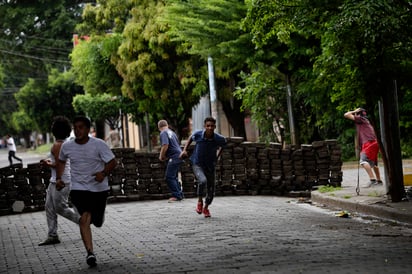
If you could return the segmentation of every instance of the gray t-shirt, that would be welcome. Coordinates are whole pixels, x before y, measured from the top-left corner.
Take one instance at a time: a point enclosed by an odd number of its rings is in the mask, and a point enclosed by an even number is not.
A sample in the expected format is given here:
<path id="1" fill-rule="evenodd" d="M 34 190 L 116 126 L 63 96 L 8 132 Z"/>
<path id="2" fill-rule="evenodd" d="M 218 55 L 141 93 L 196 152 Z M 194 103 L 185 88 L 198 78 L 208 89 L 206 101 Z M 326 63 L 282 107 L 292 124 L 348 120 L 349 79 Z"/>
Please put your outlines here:
<path id="1" fill-rule="evenodd" d="M 71 171 L 71 190 L 85 190 L 93 192 L 100 192 L 109 190 L 108 179 L 106 176 L 102 182 L 95 181 L 95 174 L 102 171 L 107 163 L 115 157 L 113 153 L 104 141 L 100 139 L 92 137 L 91 136 L 86 144 L 78 144 L 73 140 L 63 143 L 59 155 L 59 159 L 63 161 L 70 159 Z"/>

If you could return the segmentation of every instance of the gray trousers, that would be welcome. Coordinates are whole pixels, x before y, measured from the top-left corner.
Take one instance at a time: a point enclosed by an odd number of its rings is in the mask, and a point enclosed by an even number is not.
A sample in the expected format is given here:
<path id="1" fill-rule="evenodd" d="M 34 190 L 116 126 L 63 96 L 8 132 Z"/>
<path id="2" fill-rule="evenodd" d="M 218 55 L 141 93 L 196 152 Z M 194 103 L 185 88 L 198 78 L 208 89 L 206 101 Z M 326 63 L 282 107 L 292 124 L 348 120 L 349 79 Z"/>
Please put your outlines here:
<path id="1" fill-rule="evenodd" d="M 68 202 L 68 198 L 70 191 L 70 187 L 66 185 L 62 190 L 58 191 L 55 183 L 50 183 L 48 187 L 47 192 L 46 198 L 45 207 L 48 229 L 48 236 L 57 236 L 57 227 L 58 229 L 57 214 L 58 214 L 72 221 L 77 224 L 79 224 L 80 215 L 75 208 L 70 208 Z"/>
<path id="2" fill-rule="evenodd" d="M 203 197 L 204 195 L 205 189 L 206 191 L 205 204 L 209 206 L 212 202 L 214 198 L 215 192 L 215 171 L 208 171 L 197 165 L 193 164 L 192 169 L 197 181 L 197 193 L 198 197 Z"/>

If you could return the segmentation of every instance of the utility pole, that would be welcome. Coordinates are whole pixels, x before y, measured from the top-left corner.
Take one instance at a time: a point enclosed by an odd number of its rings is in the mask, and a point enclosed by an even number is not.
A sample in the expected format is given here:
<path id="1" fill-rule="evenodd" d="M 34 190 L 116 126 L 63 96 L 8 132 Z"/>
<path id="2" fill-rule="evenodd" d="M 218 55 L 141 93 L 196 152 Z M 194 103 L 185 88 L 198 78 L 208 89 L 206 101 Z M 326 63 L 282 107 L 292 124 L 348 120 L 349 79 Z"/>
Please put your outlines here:
<path id="1" fill-rule="evenodd" d="M 294 121 L 292 106 L 292 90 L 290 80 L 290 78 L 288 74 L 286 74 L 287 92 L 287 105 L 289 121 L 290 133 L 291 143 L 292 145 L 296 145 L 296 137 Z"/>
<path id="2" fill-rule="evenodd" d="M 216 131 L 220 133 L 220 123 L 218 115 L 217 98 L 215 86 L 215 78 L 214 71 L 213 60 L 211 56 L 209 56 L 208 59 L 208 68 L 209 84 L 210 94 L 211 112 L 211 116 L 215 118 L 216 120 Z"/>

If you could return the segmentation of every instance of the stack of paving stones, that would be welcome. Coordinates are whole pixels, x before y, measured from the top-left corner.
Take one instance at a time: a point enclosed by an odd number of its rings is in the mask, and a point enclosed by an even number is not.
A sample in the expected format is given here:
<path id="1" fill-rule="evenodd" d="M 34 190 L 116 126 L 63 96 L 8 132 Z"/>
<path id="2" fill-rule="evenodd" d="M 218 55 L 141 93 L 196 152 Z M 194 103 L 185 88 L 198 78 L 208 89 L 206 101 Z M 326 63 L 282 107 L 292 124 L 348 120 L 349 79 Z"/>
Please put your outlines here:
<path id="1" fill-rule="evenodd" d="M 303 154 L 303 163 L 305 171 L 305 179 L 303 187 L 303 190 L 311 190 L 313 186 L 318 184 L 318 170 L 317 166 L 315 150 L 314 151 L 313 144 L 311 145 L 303 145 L 301 146 Z"/>
<path id="2" fill-rule="evenodd" d="M 166 197 L 168 192 L 166 192 L 167 186 L 164 178 L 165 170 L 165 164 L 158 159 L 159 153 L 141 152 L 135 153 L 135 157 L 137 165 L 138 177 L 138 192 L 141 197 L 145 199 L 162 199 Z"/>
<path id="3" fill-rule="evenodd" d="M 265 195 L 270 195 L 272 192 L 272 188 L 270 184 L 271 174 L 270 168 L 269 147 L 264 143 L 256 143 L 257 151 L 256 153 L 258 170 L 258 179 L 257 183 L 258 187 L 258 194 Z"/>
<path id="4" fill-rule="evenodd" d="M 294 170 L 292 156 L 293 148 L 290 146 L 286 146 L 286 147 L 282 149 L 281 153 L 280 158 L 282 162 L 282 168 L 283 174 L 282 183 L 280 189 L 285 193 L 289 192 L 294 190 L 293 184 L 294 178 Z"/>
<path id="5" fill-rule="evenodd" d="M 196 197 L 196 182 L 195 177 L 193 173 L 191 164 L 189 159 L 185 159 L 182 165 L 181 164 L 180 177 L 182 189 L 186 198 L 191 198 Z M 194 147 L 194 145 L 190 145 L 187 149 L 188 155 L 192 155 Z"/>
<path id="6" fill-rule="evenodd" d="M 268 156 L 270 160 L 270 170 L 271 174 L 270 181 L 270 185 L 273 191 L 272 194 L 275 195 L 279 195 L 279 196 L 283 195 L 283 185 L 282 181 L 283 177 L 282 166 L 281 154 L 282 150 L 282 145 L 279 143 L 270 143 L 269 146 Z"/>
<path id="7" fill-rule="evenodd" d="M 136 162 L 135 151 L 136 150 L 129 148 L 126 149 L 115 149 L 122 151 L 121 157 L 121 161 L 118 161 L 117 167 L 123 168 L 121 173 L 119 169 L 116 175 L 117 175 L 121 178 L 122 186 L 121 188 L 123 193 L 128 199 L 132 200 L 136 200 L 140 199 L 139 194 L 137 187 L 138 181 L 138 175 Z M 118 154 L 116 151 L 114 155 Z M 114 169 L 117 170 L 117 168 Z"/>
<path id="8" fill-rule="evenodd" d="M 228 139 L 229 143 L 233 144 L 232 151 L 232 160 L 233 158 L 232 165 L 233 174 L 232 181 L 232 186 L 233 194 L 239 195 L 243 195 L 248 194 L 248 188 L 249 188 L 247 180 L 246 169 L 246 165 L 247 161 L 246 159 L 245 148 L 241 145 L 245 139 L 241 137 L 232 137 Z"/>
<path id="9" fill-rule="evenodd" d="M 245 166 L 246 180 L 248 188 L 250 194 L 257 195 L 259 190 L 259 186 L 258 186 L 257 182 L 259 178 L 258 170 L 257 151 L 257 147 L 255 143 L 249 142 L 244 142 L 239 146 L 244 148 L 245 157 L 245 161 L 246 165 Z"/>
<path id="10" fill-rule="evenodd" d="M 342 163 L 341 157 L 342 153 L 341 148 L 337 141 L 338 140 L 328 140 L 324 141 L 318 141 L 311 143 L 315 153 L 316 162 L 318 173 L 318 178 L 317 185 L 322 185 L 341 186 L 342 178 L 343 180 Z"/>
<path id="11" fill-rule="evenodd" d="M 341 148 L 336 140 L 317 141 L 297 147 L 289 145 L 284 147 L 278 143 L 259 143 L 245 142 L 241 137 L 229 137 L 227 149 L 224 149 L 216 166 L 216 195 L 291 195 L 296 191 L 301 193 L 308 192 L 316 185 L 324 185 L 341 186 L 342 178 Z M 110 188 L 109 202 L 117 202 L 133 200 L 163 199 L 170 197 L 170 192 L 165 181 L 165 163 L 158 160 L 158 152 L 141 152 L 128 148 L 113 149 L 118 166 L 108 175 Z M 24 211 L 43 210 L 44 206 L 46 190 L 49 183 L 50 169 L 43 169 L 40 163 L 28 165 L 27 169 L 18 164 L 0 169 L 0 214 L 13 214 L 13 204 L 17 201 L 24 204 Z M 185 198 L 196 197 L 196 182 L 189 159 L 186 159 L 181 167 L 180 178 Z M 190 156 L 194 148 L 193 144 L 187 149 Z"/>
<path id="12" fill-rule="evenodd" d="M 336 186 L 334 187 L 341 186 L 341 185 L 343 178 L 342 165 L 343 163 L 341 159 L 342 154 L 341 147 L 338 143 L 337 140 L 327 140 L 326 143 L 328 147 L 330 155 L 330 176 L 329 185 Z"/>
<path id="13" fill-rule="evenodd" d="M 142 198 L 145 199 L 149 199 L 149 189 L 151 185 L 151 171 L 149 159 L 147 156 L 150 154 L 146 152 L 136 152 L 135 155 L 135 159 L 138 175 L 138 180 L 137 191 Z"/>
<path id="14" fill-rule="evenodd" d="M 327 185 L 329 184 L 330 174 L 330 165 L 331 159 L 329 149 L 326 142 L 324 141 L 316 141 L 312 143 L 312 145 L 315 152 L 318 174 L 318 184 L 321 185 Z"/>
<path id="15" fill-rule="evenodd" d="M 234 163 L 233 154 L 233 149 L 234 143 L 229 143 L 225 149 L 221 152 L 220 158 L 216 164 L 216 176 L 215 195 L 229 195 L 233 194 L 233 176 L 234 172 L 233 167 Z"/>
<path id="16" fill-rule="evenodd" d="M 151 176 L 151 180 L 152 192 L 150 189 L 151 189 L 149 186 L 149 192 L 151 200 L 152 199 L 162 199 L 170 197 L 170 192 L 168 188 L 167 184 L 165 180 L 165 175 L 166 163 L 159 160 L 159 153 L 152 153 L 148 158 L 150 162 Z"/>
<path id="17" fill-rule="evenodd" d="M 28 180 L 32 188 L 33 209 L 44 209 L 45 200 L 46 196 L 46 191 L 50 181 L 51 173 L 51 169 L 43 167 L 39 162 L 34 164 L 27 164 L 27 172 Z"/>
<path id="18" fill-rule="evenodd" d="M 112 150 L 115 156 L 115 159 L 117 164 L 114 170 L 108 175 L 110 190 L 110 196 L 112 200 L 121 200 L 128 196 L 132 197 L 132 193 L 129 189 L 131 182 L 136 175 L 136 166 L 133 155 L 135 149 L 119 149 L 117 148 Z M 125 187 L 128 192 L 125 194 Z M 125 182 L 125 178 L 127 178 L 127 182 Z"/>
<path id="19" fill-rule="evenodd" d="M 16 187 L 14 184 L 14 174 L 16 169 L 22 168 L 22 164 L 13 164 L 15 165 L 5 167 L 0 169 L 0 214 L 3 215 L 12 214 L 12 207 L 13 203 L 17 200 L 17 192 Z"/>
<path id="20" fill-rule="evenodd" d="M 0 215 L 16 213 L 23 211 L 26 212 L 42 210 L 44 209 L 46 190 L 49 183 L 50 175 L 49 169 L 43 169 L 41 164 L 38 163 L 34 164 L 28 164 L 27 168 L 23 168 L 22 163 L 6 167 L 0 169 L 0 196 L 1 200 L 0 205 Z M 22 204 L 22 208 L 16 211 L 12 206 L 17 202 Z"/>

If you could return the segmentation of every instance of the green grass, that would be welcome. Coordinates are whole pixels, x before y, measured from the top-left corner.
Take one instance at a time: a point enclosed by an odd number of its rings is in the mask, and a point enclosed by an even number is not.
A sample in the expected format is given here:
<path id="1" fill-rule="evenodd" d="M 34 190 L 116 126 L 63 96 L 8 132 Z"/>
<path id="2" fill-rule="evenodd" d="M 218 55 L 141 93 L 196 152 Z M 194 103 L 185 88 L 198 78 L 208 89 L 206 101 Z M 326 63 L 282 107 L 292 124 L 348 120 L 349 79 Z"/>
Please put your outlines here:
<path id="1" fill-rule="evenodd" d="M 52 143 L 48 143 L 50 144 L 46 144 L 38 146 L 35 150 L 30 150 L 33 151 L 35 153 L 43 154 L 47 154 L 50 150 L 52 145 Z"/>
<path id="2" fill-rule="evenodd" d="M 327 186 L 320 186 L 318 189 L 319 192 L 324 193 L 331 192 L 343 189 L 341 187 Z"/>
<path id="3" fill-rule="evenodd" d="M 368 195 L 370 197 L 379 197 L 382 195 L 380 193 L 376 191 L 371 191 L 373 192 L 369 192 Z"/>

